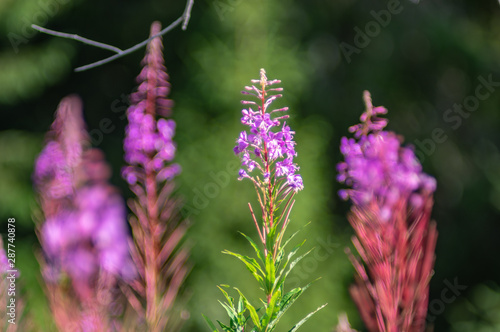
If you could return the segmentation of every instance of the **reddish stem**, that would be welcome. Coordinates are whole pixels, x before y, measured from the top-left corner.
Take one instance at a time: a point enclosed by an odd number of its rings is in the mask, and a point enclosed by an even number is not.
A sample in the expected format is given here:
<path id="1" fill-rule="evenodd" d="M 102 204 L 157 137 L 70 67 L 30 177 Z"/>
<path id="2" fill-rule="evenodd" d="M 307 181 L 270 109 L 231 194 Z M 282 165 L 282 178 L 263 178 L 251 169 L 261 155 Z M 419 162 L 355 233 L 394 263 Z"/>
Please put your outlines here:
<path id="1" fill-rule="evenodd" d="M 268 157 L 268 152 L 266 142 L 263 142 L 264 152 L 264 157 L 265 169 L 268 175 L 268 189 L 269 203 L 269 207 L 268 222 L 266 219 L 265 223 L 269 222 L 269 227 L 267 231 L 269 234 L 269 228 L 273 228 L 273 210 L 272 189 L 271 178 L 270 165 Z M 261 114 L 264 115 L 265 113 L 265 101 L 266 93 L 265 88 L 267 82 L 261 82 L 262 86 L 261 97 Z M 267 304 L 269 305 L 271 301 L 272 297 L 272 290 L 267 296 Z M 272 252 L 273 262 L 275 259 L 275 255 L 274 248 L 272 248 Z M 266 249 L 266 259 L 268 253 Z M 266 244 L 264 247 L 267 248 Z"/>
<path id="2" fill-rule="evenodd" d="M 266 172 L 269 176 L 268 181 L 269 181 L 268 185 L 269 205 L 269 227 L 273 228 L 273 211 L 272 190 L 271 177 L 270 168 L 270 164 L 268 158 L 268 152 L 266 144 L 266 142 L 263 142 L 264 150 L 264 159 Z M 261 96 L 261 104 L 262 102 L 261 110 L 261 114 L 264 115 L 265 111 L 264 107 L 265 105 L 265 97 L 266 95 L 265 86 L 263 83 L 262 87 Z"/>
<path id="3" fill-rule="evenodd" d="M 159 223 L 159 216 L 157 204 L 158 198 L 156 179 L 155 172 L 150 163 L 145 168 L 146 177 L 145 182 L 147 209 L 147 220 L 145 224 L 148 226 L 147 232 L 149 236 L 145 237 L 144 241 L 145 251 L 145 270 L 146 310 L 146 319 L 151 331 L 155 331 L 159 328 L 158 324 L 160 316 L 158 312 L 158 277 L 157 260 L 158 252 L 157 247 L 156 230 Z M 146 112 L 150 114 L 154 117 L 156 116 L 156 95 L 154 91 L 148 90 L 147 97 Z M 152 73 L 148 73 L 148 86 L 156 86 L 156 76 Z M 149 160 L 153 160 L 152 155 Z"/>

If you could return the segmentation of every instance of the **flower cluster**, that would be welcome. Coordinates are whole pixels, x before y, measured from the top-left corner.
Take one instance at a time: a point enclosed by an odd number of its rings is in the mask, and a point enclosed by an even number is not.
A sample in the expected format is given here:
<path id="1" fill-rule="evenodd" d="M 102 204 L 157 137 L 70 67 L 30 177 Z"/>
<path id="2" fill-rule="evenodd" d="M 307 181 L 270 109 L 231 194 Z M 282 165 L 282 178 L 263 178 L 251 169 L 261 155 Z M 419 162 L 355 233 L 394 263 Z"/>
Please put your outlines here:
<path id="1" fill-rule="evenodd" d="M 242 110 L 242 124 L 249 126 L 251 130 L 241 132 L 234 150 L 235 154 L 240 154 L 243 167 L 239 172 L 240 179 L 249 178 L 258 183 L 268 183 L 273 177 L 277 180 L 284 179 L 286 184 L 295 191 L 303 190 L 303 182 L 301 176 L 295 172 L 300 168 L 293 162 L 293 158 L 297 155 L 293 138 L 294 133 L 286 123 L 281 124 L 281 120 L 287 119 L 289 115 L 282 115 L 273 118 L 271 115 L 289 110 L 287 107 L 272 110 L 268 110 L 273 101 L 282 96 L 281 94 L 270 95 L 269 92 L 281 92 L 283 88 L 267 88 L 282 81 L 278 80 L 268 80 L 262 68 L 260 80 L 252 80 L 252 83 L 260 83 L 260 89 L 254 85 L 245 87 L 243 94 L 255 96 L 259 102 L 251 101 L 241 101 L 246 105 L 256 105 L 257 111 L 251 107 Z M 256 167 L 263 174 L 262 179 L 250 175 Z M 278 131 L 272 130 L 279 127 Z"/>
<path id="2" fill-rule="evenodd" d="M 41 242 L 52 272 L 63 271 L 73 279 L 90 280 L 101 270 L 128 278 L 133 277 L 134 271 L 128 248 L 129 240 L 124 202 L 118 192 L 107 183 L 111 172 L 100 150 L 87 148 L 88 140 L 83 121 L 80 100 L 76 97 L 68 97 L 61 102 L 51 131 L 47 136 L 48 142 L 36 161 L 34 172 L 34 181 L 39 193 L 45 220 L 41 227 Z"/>
<path id="3" fill-rule="evenodd" d="M 170 91 L 169 77 L 164 66 L 162 39 L 158 35 L 161 30 L 161 22 L 152 22 L 150 36 L 158 36 L 149 41 L 143 63 L 143 68 L 137 79 L 140 84 L 137 90 L 130 97 L 132 104 L 127 111 L 128 121 L 124 142 L 125 160 L 127 164 L 122 171 L 122 175 L 129 184 L 129 188 L 136 196 L 129 205 L 134 215 L 129 220 L 134 240 L 133 257 L 140 277 L 131 285 L 131 291 L 127 296 L 130 302 L 137 303 L 137 313 L 145 322 L 148 331 L 178 331 L 182 321 L 177 312 L 176 299 L 180 294 L 182 284 L 188 272 L 187 261 L 188 251 L 183 246 L 186 224 L 179 214 L 180 205 L 174 194 L 175 187 L 174 178 L 180 171 L 180 166 L 172 162 L 175 156 L 176 148 L 173 138 L 175 131 L 175 121 L 165 118 L 172 115 L 173 100 L 167 99 Z M 140 304 L 136 298 L 142 299 Z"/>
<path id="4" fill-rule="evenodd" d="M 357 273 L 356 282 L 350 289 L 351 295 L 357 306 L 368 330 L 374 332 L 395 332 L 399 331 L 418 332 L 424 331 L 428 302 L 429 286 L 434 260 L 434 252 L 437 236 L 436 225 L 430 218 L 433 202 L 432 196 L 436 186 L 436 180 L 422 172 L 422 168 L 411 148 L 401 146 L 402 139 L 392 132 L 383 131 L 388 121 L 376 117 L 387 112 L 385 108 L 372 106 L 370 94 L 365 90 L 366 111 L 361 117 L 362 123 L 350 128 L 356 138 L 342 138 L 340 149 L 346 160 L 338 165 L 338 180 L 352 188 L 339 191 L 340 196 L 353 202 L 348 218 L 356 234 L 352 239 L 361 259 L 356 258 L 347 250 L 350 259 Z"/>
<path id="5" fill-rule="evenodd" d="M 365 102 L 367 106 L 367 111 L 361 115 L 361 123 L 350 128 L 357 139 L 342 137 L 340 149 L 346 160 L 338 164 L 337 169 L 339 173 L 337 180 L 353 188 L 340 190 L 339 194 L 345 201 L 349 198 L 357 205 L 367 205 L 375 199 L 380 207 L 380 216 L 382 220 L 388 220 L 391 215 L 391 211 L 398 200 L 402 197 L 409 197 L 412 204 L 419 205 L 422 201 L 420 193 L 428 194 L 434 192 L 436 185 L 435 179 L 422 172 L 422 167 L 418 161 L 411 147 L 402 147 L 400 138 L 395 133 L 383 131 L 388 120 L 376 118 L 376 115 L 388 113 L 384 107 L 372 107 L 369 93 L 365 91 Z"/>
<path id="6" fill-rule="evenodd" d="M 71 178 L 72 176 L 68 167 L 66 167 L 64 152 L 61 150 L 61 146 L 57 141 L 49 141 L 36 161 L 34 179 L 36 185 L 40 186 L 45 179 L 51 179 L 51 184 L 47 188 L 46 194 L 55 199 L 61 198 L 72 194 L 73 190 L 73 186 Z"/>
<path id="7" fill-rule="evenodd" d="M 132 279 L 134 272 L 129 253 L 129 238 L 126 220 L 126 213 L 123 200 L 117 191 L 100 178 L 100 171 L 86 174 L 92 177 L 87 178 L 87 184 L 75 191 L 71 206 L 65 206 L 56 214 L 46 220 L 42 227 L 42 240 L 47 257 L 52 264 L 63 270 L 73 278 L 88 280 L 97 274 L 99 270 L 106 271 L 114 275 L 120 275 L 126 279 Z M 88 150 L 84 156 L 84 170 L 93 167 L 103 170 L 109 174 L 107 167 L 104 162 L 102 153 L 98 150 Z"/>
<path id="8" fill-rule="evenodd" d="M 169 78 L 163 61 L 161 40 L 155 39 L 148 44 L 148 52 L 143 62 L 144 68 L 136 79 L 140 84 L 137 91 L 130 96 L 131 105 L 127 111 L 128 122 L 124 142 L 125 160 L 130 166 L 123 168 L 123 175 L 129 184 L 135 184 L 142 175 L 141 169 L 151 169 L 158 173 L 158 180 L 164 180 L 172 178 L 180 172 L 179 164 L 168 164 L 175 158 L 176 146 L 173 140 L 176 124 L 172 119 L 157 118 L 158 115 L 165 117 L 171 116 L 173 101 L 166 98 L 170 92 Z"/>
<path id="9" fill-rule="evenodd" d="M 290 214 L 295 202 L 294 195 L 303 188 L 302 178 L 297 172 L 299 168 L 292 159 L 297 155 L 293 138 L 294 133 L 286 123 L 280 121 L 287 119 L 288 115 L 274 116 L 275 113 L 287 111 L 287 107 L 269 110 L 270 104 L 282 95 L 272 93 L 284 90 L 280 88 L 267 88 L 281 81 L 267 79 L 265 71 L 260 69 L 260 80 L 252 80 L 252 83 L 260 83 L 259 88 L 254 85 L 245 87 L 244 94 L 253 95 L 258 101 L 242 101 L 246 105 L 254 105 L 242 111 L 243 116 L 240 122 L 250 127 L 250 130 L 241 132 L 234 149 L 235 154 L 239 155 L 244 168 L 239 171 L 240 179 L 249 178 L 255 186 L 262 216 L 256 216 L 250 203 L 248 204 L 260 241 L 260 246 L 250 237 L 243 234 L 255 251 L 256 259 L 227 250 L 222 252 L 242 261 L 255 278 L 264 294 L 257 307 L 250 303 L 238 288 L 234 288 L 239 294 L 240 298 L 237 303 L 223 288 L 219 287 L 226 299 L 227 303 L 221 303 L 229 315 L 230 321 L 227 325 L 217 320 L 223 331 L 274 331 L 280 319 L 285 312 L 311 284 L 285 291 L 285 280 L 292 269 L 307 253 L 294 258 L 304 241 L 289 251 L 286 248 L 294 234 L 282 243 L 290 221 Z M 294 325 L 290 331 L 295 331 L 314 314 L 326 305 L 322 305 Z M 210 319 L 204 317 L 213 332 L 218 330 Z M 249 175 L 256 169 L 260 171 L 258 175 Z"/>

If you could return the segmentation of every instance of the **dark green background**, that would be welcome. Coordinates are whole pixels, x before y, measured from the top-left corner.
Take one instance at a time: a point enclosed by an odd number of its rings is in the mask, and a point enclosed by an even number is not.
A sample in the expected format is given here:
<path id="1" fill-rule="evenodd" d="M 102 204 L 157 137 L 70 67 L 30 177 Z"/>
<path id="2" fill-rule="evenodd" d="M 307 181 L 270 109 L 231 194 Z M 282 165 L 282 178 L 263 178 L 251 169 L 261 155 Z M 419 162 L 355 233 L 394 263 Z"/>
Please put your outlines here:
<path id="1" fill-rule="evenodd" d="M 310 221 L 311 225 L 301 234 L 308 239 L 305 248 L 319 248 L 292 279 L 304 283 L 322 277 L 288 314 L 278 331 L 287 331 L 298 317 L 328 301 L 329 305 L 303 326 L 302 331 L 332 331 L 340 311 L 346 311 L 355 329 L 364 328 L 346 291 L 354 273 L 343 251 L 352 233 L 345 216 L 349 204 L 340 201 L 335 192 L 341 187 L 335 182 L 335 165 L 340 159 L 338 142 L 363 111 L 362 90 L 370 89 L 375 104 L 388 107 L 389 129 L 405 136 L 407 143 L 426 144 L 421 157 L 425 171 L 436 177 L 438 184 L 433 215 L 438 224 L 437 258 L 430 297 L 434 302 L 435 331 L 500 331 L 499 249 L 500 213 L 500 91 L 495 90 L 459 123 L 445 118 L 445 112 L 474 94 L 481 76 L 500 83 L 500 7 L 497 1 L 399 1 L 399 12 L 347 61 L 338 46 L 353 45 L 358 31 L 375 22 L 372 11 L 379 12 L 398 1 L 341 0 L 279 1 L 247 0 L 196 0 L 187 32 L 178 28 L 164 37 L 165 59 L 171 79 L 177 126 L 178 158 L 184 172 L 176 181 L 192 225 L 188 235 L 193 268 L 185 286 L 189 316 L 183 331 L 207 331 L 201 312 L 215 319 L 226 319 L 217 301 L 222 299 L 216 284 L 230 284 L 255 295 L 256 286 L 242 264 L 219 253 L 224 249 L 252 253 L 237 231 L 255 235 L 246 202 L 257 203 L 249 181 L 239 182 L 233 168 L 239 162 L 231 151 L 239 131 L 244 129 L 240 122 L 240 90 L 265 67 L 269 78 L 283 80 L 284 97 L 279 103 L 290 107 L 290 124 L 296 132 L 298 159 L 306 188 L 298 195 L 292 218 L 292 230 Z M 32 22 L 54 29 L 77 34 L 126 49 L 147 37 L 151 21 L 160 20 L 165 27 L 182 14 L 184 1 L 134 0 L 83 1 L 79 0 L 1 0 L 0 7 L 0 218 L 4 236 L 8 216 L 17 218 L 17 253 L 27 310 L 39 332 L 52 330 L 39 279 L 39 271 L 33 251 L 38 248 L 32 220 L 35 203 L 30 180 L 34 158 L 41 150 L 44 132 L 48 129 L 60 98 L 75 92 L 83 98 L 86 121 L 97 146 L 104 150 L 114 170 L 113 182 L 127 197 L 131 195 L 120 175 L 126 95 L 133 91 L 144 50 L 93 70 L 75 74 L 72 69 L 108 56 L 109 52 L 71 41 L 34 33 L 27 25 Z M 468 288 L 450 303 L 441 302 L 445 281 L 455 281 Z M 97 134 L 102 121 L 115 128 L 101 137 Z M 447 137 L 443 143 L 429 143 L 435 131 Z"/>

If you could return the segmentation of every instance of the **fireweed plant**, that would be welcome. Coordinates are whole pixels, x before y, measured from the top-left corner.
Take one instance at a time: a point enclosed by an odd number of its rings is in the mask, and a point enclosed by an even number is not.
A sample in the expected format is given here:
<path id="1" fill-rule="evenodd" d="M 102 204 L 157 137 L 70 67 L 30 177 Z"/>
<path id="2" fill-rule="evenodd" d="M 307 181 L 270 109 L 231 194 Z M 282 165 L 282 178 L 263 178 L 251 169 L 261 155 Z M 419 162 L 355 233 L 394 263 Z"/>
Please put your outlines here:
<path id="1" fill-rule="evenodd" d="M 131 289 L 124 288 L 131 304 L 145 320 L 148 331 L 175 331 L 179 329 L 180 322 L 178 313 L 174 304 L 188 270 L 186 263 L 188 253 L 181 244 L 186 230 L 186 225 L 179 215 L 180 203 L 172 196 L 175 188 L 174 178 L 180 171 L 180 166 L 172 162 L 175 156 L 176 148 L 173 138 L 175 131 L 175 121 L 166 118 L 172 115 L 173 100 L 167 99 L 170 89 L 169 77 L 164 66 L 161 37 L 156 37 L 149 42 L 143 64 L 143 68 L 137 79 L 140 84 L 136 92 L 130 96 L 131 106 L 127 109 L 128 124 L 126 128 L 124 143 L 125 160 L 128 165 L 123 168 L 122 174 L 136 198 L 130 201 L 129 205 L 134 215 L 130 220 L 134 241 L 133 258 L 139 272 L 140 278 L 131 284 Z M 151 25 L 151 36 L 156 35 L 162 30 L 159 21 Z"/>
<path id="2" fill-rule="evenodd" d="M 248 109 L 242 109 L 242 124 L 249 126 L 250 130 L 241 132 L 234 149 L 235 154 L 240 156 L 243 167 L 239 172 L 239 180 L 247 179 L 252 182 L 256 190 L 259 203 L 261 217 L 257 217 L 249 203 L 250 212 L 258 234 L 258 242 L 243 233 L 255 252 L 256 258 L 250 257 L 226 250 L 222 252 L 241 260 L 258 282 L 263 293 L 260 304 L 256 306 L 252 305 L 238 288 L 234 288 L 240 296 L 237 301 L 219 286 L 227 302 L 221 303 L 230 318 L 228 324 L 217 321 L 223 331 L 242 332 L 269 332 L 275 329 L 279 320 L 288 309 L 311 284 L 285 292 L 285 280 L 292 269 L 306 254 L 294 258 L 305 240 L 300 243 L 287 252 L 285 249 L 297 232 L 284 241 L 285 233 L 290 221 L 289 216 L 294 203 L 294 195 L 304 187 L 301 176 L 296 173 L 299 169 L 292 159 L 296 156 L 293 132 L 285 121 L 289 116 L 281 114 L 289 108 L 270 109 L 272 102 L 281 96 L 282 88 L 272 86 L 281 82 L 280 80 L 268 80 L 265 71 L 261 68 L 260 79 L 250 81 L 257 85 L 247 86 L 242 93 L 254 97 L 255 101 L 241 101 L 245 105 L 249 105 Z M 325 306 L 324 305 L 309 314 L 288 331 L 295 331 L 315 313 Z M 209 318 L 204 316 L 212 331 L 219 331 Z"/>
<path id="3" fill-rule="evenodd" d="M 90 147 L 90 140 L 84 124 L 81 101 L 77 96 L 68 96 L 61 101 L 51 128 L 46 137 L 46 144 L 35 163 L 33 178 L 41 211 L 37 226 L 37 232 L 43 253 L 40 258 L 45 289 L 56 326 L 61 331 L 107 331 L 117 329 L 121 326 L 116 318 L 122 313 L 122 304 L 118 285 L 120 281 L 132 280 L 136 274 L 129 252 L 130 237 L 126 220 L 125 204 L 118 191 L 107 182 L 112 173 L 101 151 Z"/>
<path id="4" fill-rule="evenodd" d="M 434 252 L 437 238 L 436 224 L 430 218 L 436 182 L 434 178 L 422 172 L 422 168 L 411 147 L 401 147 L 402 138 L 393 132 L 383 130 L 387 124 L 387 120 L 378 116 L 388 112 L 384 107 L 373 107 L 369 91 L 364 91 L 366 110 L 360 117 L 361 123 L 348 129 L 354 134 L 354 138 L 342 137 L 340 149 L 345 161 L 338 164 L 338 181 L 351 188 L 338 191 L 341 198 L 353 202 L 348 218 L 356 234 L 352 240 L 361 259 L 355 258 L 347 248 L 346 250 L 357 273 L 355 284 L 349 289 L 368 330 L 374 332 L 419 332 L 425 330 L 425 320 L 428 306 L 429 282 L 432 275 L 435 256 Z"/>
<path id="5" fill-rule="evenodd" d="M 180 167 L 172 162 L 176 149 L 173 139 L 175 122 L 169 119 L 173 102 L 166 98 L 171 88 L 163 62 L 161 36 L 149 41 L 143 69 L 138 77 L 139 90 L 131 95 L 131 105 L 127 111 L 128 121 L 124 143 L 125 159 L 128 165 L 124 167 L 122 173 L 136 197 L 128 203 L 134 215 L 129 219 L 133 238 L 129 234 L 124 201 L 118 191 L 108 183 L 111 171 L 101 151 L 91 147 L 83 118 L 81 101 L 74 95 L 61 100 L 51 129 L 46 137 L 46 145 L 36 160 L 33 180 L 38 193 L 40 208 L 37 230 L 42 249 L 40 259 L 46 292 L 57 328 L 61 331 L 177 331 L 181 325 L 174 304 L 188 269 L 186 265 L 187 252 L 182 245 L 186 225 L 180 218 L 178 201 L 172 197 L 175 186 L 173 179 L 180 171 Z M 156 21 L 151 27 L 151 35 L 156 35 L 162 28 Z"/>

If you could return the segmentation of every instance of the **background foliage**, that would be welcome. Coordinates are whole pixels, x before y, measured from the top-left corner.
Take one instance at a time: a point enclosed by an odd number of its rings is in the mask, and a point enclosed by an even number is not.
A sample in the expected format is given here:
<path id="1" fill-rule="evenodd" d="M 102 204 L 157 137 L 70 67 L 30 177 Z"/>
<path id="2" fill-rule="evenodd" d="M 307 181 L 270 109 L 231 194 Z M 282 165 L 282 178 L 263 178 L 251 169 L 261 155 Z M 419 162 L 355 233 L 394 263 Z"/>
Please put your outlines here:
<path id="1" fill-rule="evenodd" d="M 346 290 L 354 274 L 343 251 L 352 233 L 344 216 L 348 206 L 336 196 L 335 165 L 339 160 L 338 142 L 363 111 L 362 90 L 371 90 L 375 105 L 385 105 L 389 110 L 389 129 L 405 135 L 407 143 L 427 144 L 421 156 L 425 170 L 438 179 L 434 217 L 438 223 L 437 260 L 431 286 L 436 331 L 488 331 L 499 325 L 500 273 L 497 262 L 500 206 L 500 91 L 495 90 L 456 126 L 444 117 L 446 111 L 475 93 L 480 76 L 500 83 L 500 7 L 496 1 L 449 0 L 412 2 L 400 0 L 401 11 L 348 61 L 338 46 L 343 42 L 355 46 L 356 27 L 364 31 L 367 23 L 375 20 L 371 11 L 386 10 L 390 1 L 348 0 L 273 1 L 255 0 L 197 0 L 187 32 L 176 29 L 164 38 L 165 59 L 172 83 L 179 152 L 177 160 L 183 168 L 178 191 L 186 204 L 185 213 L 192 225 L 189 231 L 193 268 L 184 290 L 191 297 L 186 310 L 184 331 L 206 331 L 201 312 L 212 318 L 224 317 L 216 300 L 222 298 L 215 285 L 223 283 L 255 286 L 240 263 L 220 253 L 224 249 L 252 253 L 237 231 L 254 234 L 246 202 L 256 202 L 250 183 L 238 182 L 235 167 L 238 162 L 231 149 L 240 130 L 240 89 L 264 67 L 269 77 L 282 79 L 285 93 L 281 103 L 290 107 L 305 190 L 297 196 L 290 232 L 309 221 L 306 247 L 319 249 L 294 277 L 303 284 L 322 276 L 307 292 L 301 306 L 293 307 L 284 319 L 305 314 L 324 302 L 330 303 L 305 325 L 304 331 L 331 331 L 340 311 L 347 311 L 354 328 L 363 328 Z M 185 1 L 135 0 L 80 1 L 66 0 L 4 0 L 0 2 L 0 221 L 5 236 L 7 217 L 15 217 L 22 228 L 17 232 L 18 259 L 27 300 L 27 314 L 33 317 L 36 329 L 50 331 L 52 327 L 39 281 L 39 271 L 33 251 L 38 249 L 31 216 L 35 204 L 30 181 L 33 161 L 41 146 L 59 100 L 71 92 L 83 97 L 87 122 L 95 145 L 103 149 L 114 170 L 113 181 L 127 197 L 131 195 L 118 173 L 123 163 L 122 139 L 128 95 L 135 87 L 143 50 L 104 66 L 80 74 L 71 69 L 108 56 L 108 52 L 74 42 L 37 34 L 28 27 L 31 23 L 84 36 L 125 48 L 146 38 L 152 20 L 160 20 L 165 26 L 182 14 Z M 450 303 L 438 305 L 448 280 L 468 287 Z M 448 137 L 443 143 L 429 143 L 437 127 Z M 103 131 L 102 122 L 113 124 Z"/>

